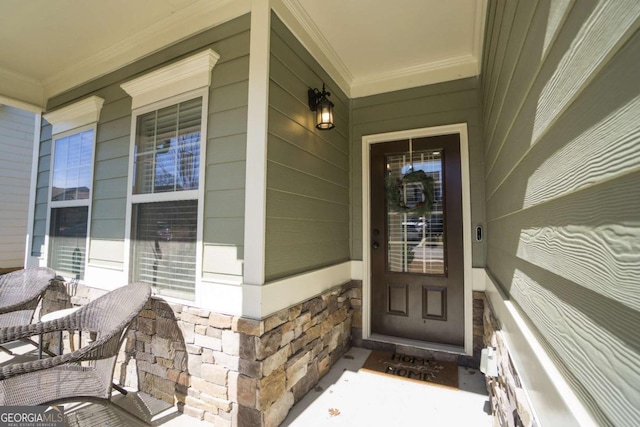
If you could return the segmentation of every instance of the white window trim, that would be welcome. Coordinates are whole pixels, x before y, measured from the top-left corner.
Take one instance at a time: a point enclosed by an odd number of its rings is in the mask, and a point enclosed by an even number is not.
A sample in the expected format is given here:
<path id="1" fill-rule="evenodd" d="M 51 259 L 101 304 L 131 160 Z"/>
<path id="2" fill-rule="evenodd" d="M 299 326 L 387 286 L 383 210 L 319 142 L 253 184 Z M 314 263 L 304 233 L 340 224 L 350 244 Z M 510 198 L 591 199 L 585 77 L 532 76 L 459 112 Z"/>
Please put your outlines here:
<path id="1" fill-rule="evenodd" d="M 78 127 L 53 135 L 52 138 L 49 175 L 49 184 L 47 194 L 47 215 L 45 228 L 44 251 L 43 257 L 45 265 L 49 266 L 50 256 L 50 251 L 51 215 L 52 209 L 62 208 L 87 206 L 87 232 L 85 244 L 85 255 L 83 272 L 86 274 L 90 256 L 89 252 L 90 246 L 92 204 L 94 181 L 95 162 L 97 135 L 97 122 L 92 124 Z M 58 140 L 74 135 L 82 133 L 89 130 L 93 130 L 93 144 L 90 173 L 91 179 L 91 185 L 89 189 L 89 195 L 87 199 L 83 199 L 64 201 L 52 201 L 53 178 L 55 159 L 55 147 Z M 67 282 L 68 281 L 75 278 L 63 276 Z M 80 283 L 84 283 L 84 279 L 80 279 Z M 97 113 L 96 121 L 99 115 L 99 110 Z M 44 115 L 46 120 L 48 115 Z"/>
<path id="2" fill-rule="evenodd" d="M 124 271 L 130 282 L 134 276 L 131 266 L 133 246 L 131 240 L 133 204 L 165 201 L 188 200 L 198 200 L 196 251 L 196 265 L 194 301 L 162 296 L 164 300 L 201 306 L 203 302 L 202 281 L 204 209 L 207 134 L 207 123 L 209 103 L 209 92 L 212 70 L 220 56 L 210 48 L 196 54 L 122 84 L 121 88 L 132 97 L 132 108 L 127 200 L 125 226 L 125 248 Z M 172 193 L 145 194 L 133 195 L 133 163 L 136 140 L 137 116 L 192 99 L 202 97 L 203 103 L 201 125 L 201 136 L 199 185 L 197 190 Z"/>

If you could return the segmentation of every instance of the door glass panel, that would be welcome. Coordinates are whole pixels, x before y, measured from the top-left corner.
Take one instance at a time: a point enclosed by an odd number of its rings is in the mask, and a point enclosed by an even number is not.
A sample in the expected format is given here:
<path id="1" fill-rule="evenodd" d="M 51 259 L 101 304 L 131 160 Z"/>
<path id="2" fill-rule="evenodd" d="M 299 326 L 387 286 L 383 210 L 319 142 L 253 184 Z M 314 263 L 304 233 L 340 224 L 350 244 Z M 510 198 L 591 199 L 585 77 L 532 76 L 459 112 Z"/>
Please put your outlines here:
<path id="1" fill-rule="evenodd" d="M 393 272 L 443 275 L 445 270 L 444 257 L 444 233 L 443 190 L 442 171 L 443 167 L 441 150 L 433 149 L 385 155 L 387 174 L 387 233 L 388 238 L 387 257 L 389 271 Z M 418 205 L 425 202 L 424 181 L 409 182 L 404 176 L 413 171 L 422 171 L 433 180 L 434 205 L 430 212 L 422 212 Z"/>

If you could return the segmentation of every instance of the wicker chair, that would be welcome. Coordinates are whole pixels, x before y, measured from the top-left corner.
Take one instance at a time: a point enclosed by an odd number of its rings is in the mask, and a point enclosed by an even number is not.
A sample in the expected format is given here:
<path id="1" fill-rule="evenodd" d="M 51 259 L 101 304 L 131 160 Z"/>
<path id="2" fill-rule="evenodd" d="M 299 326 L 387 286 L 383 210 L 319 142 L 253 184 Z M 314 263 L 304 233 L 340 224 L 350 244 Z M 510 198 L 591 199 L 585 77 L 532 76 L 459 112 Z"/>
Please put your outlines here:
<path id="1" fill-rule="evenodd" d="M 149 285 L 142 283 L 133 283 L 110 292 L 82 307 L 66 317 L 46 322 L 0 329 L 0 344 L 31 336 L 59 331 L 78 331 L 95 333 L 95 340 L 87 345 L 73 352 L 53 357 L 22 363 L 11 364 L 0 368 L 0 405 L 6 406 L 17 405 L 37 405 L 63 401 L 89 399 L 109 399 L 111 395 L 113 374 L 118 353 L 130 324 L 142 309 L 150 297 L 151 289 Z"/>
<path id="2" fill-rule="evenodd" d="M 42 267 L 19 270 L 0 276 L 0 328 L 11 326 L 25 325 L 31 323 L 35 310 L 45 291 L 55 276 L 55 271 L 51 269 Z"/>
<path id="3" fill-rule="evenodd" d="M 46 290 L 55 276 L 55 271 L 51 269 L 42 267 L 38 267 L 15 271 L 4 275 L 0 276 L 0 328 L 25 325 L 31 323 L 35 310 Z M 0 350 L 12 355 L 12 352 L 0 345 Z M 33 344 L 38 345 L 32 341 L 27 340 Z"/>

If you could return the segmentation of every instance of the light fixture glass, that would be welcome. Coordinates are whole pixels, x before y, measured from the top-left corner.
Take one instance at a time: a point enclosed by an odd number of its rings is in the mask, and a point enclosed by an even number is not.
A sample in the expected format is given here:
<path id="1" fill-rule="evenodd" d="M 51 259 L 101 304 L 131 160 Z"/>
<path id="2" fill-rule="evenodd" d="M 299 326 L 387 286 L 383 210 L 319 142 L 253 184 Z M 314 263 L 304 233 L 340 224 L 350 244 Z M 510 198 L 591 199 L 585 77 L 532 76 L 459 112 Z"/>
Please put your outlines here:
<path id="1" fill-rule="evenodd" d="M 328 99 L 324 98 L 319 101 L 317 106 L 316 115 L 316 127 L 321 130 L 326 130 L 334 128 L 333 115 L 333 105 Z"/>
<path id="2" fill-rule="evenodd" d="M 325 87 L 323 83 L 323 88 L 321 92 L 317 89 L 309 89 L 308 93 L 309 107 L 311 110 L 316 112 L 316 128 L 322 130 L 328 130 L 334 128 L 333 109 L 334 104 L 328 99 L 330 93 L 325 90 Z"/>

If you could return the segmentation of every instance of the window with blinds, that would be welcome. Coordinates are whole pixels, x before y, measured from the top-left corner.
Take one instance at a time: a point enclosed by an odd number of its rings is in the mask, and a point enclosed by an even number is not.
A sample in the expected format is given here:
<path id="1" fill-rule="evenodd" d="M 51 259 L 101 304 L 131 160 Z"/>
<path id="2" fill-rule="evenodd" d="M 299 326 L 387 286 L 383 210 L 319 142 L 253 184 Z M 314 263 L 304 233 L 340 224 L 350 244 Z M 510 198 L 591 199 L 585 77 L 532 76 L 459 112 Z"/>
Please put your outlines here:
<path id="1" fill-rule="evenodd" d="M 73 200 L 88 199 L 92 180 L 91 170 L 93 154 L 94 136 L 93 129 L 80 133 L 57 139 L 55 143 L 54 154 L 54 159 L 52 178 L 52 190 L 51 201 L 66 201 Z"/>
<path id="2" fill-rule="evenodd" d="M 135 151 L 133 194 L 145 194 L 191 190 L 197 189 L 199 184 L 200 151 L 202 103 L 202 98 L 198 98 L 174 105 L 138 116 Z"/>
<path id="3" fill-rule="evenodd" d="M 194 293 L 197 232 L 197 199 L 173 202 L 142 203 L 134 205 L 135 230 L 133 234 L 135 238 L 133 255 L 134 275 L 134 280 L 149 283 L 162 295 L 185 299 L 193 299 Z"/>
<path id="4" fill-rule="evenodd" d="M 149 283 L 159 295 L 189 300 L 195 300 L 197 236 L 198 218 L 198 193 L 200 169 L 203 98 L 199 97 L 138 115 L 136 119 L 135 143 L 133 149 L 132 218 L 132 269 L 133 280 Z"/>
<path id="5" fill-rule="evenodd" d="M 423 217 L 414 213 L 387 211 L 388 242 L 387 257 L 389 270 L 393 272 L 403 272 L 441 275 L 445 273 L 444 240 L 443 181 L 442 177 L 443 161 L 441 150 L 424 150 L 411 153 L 392 154 L 386 156 L 387 171 L 394 179 L 400 179 L 406 174 L 412 171 L 422 170 L 434 179 L 434 203 L 432 211 Z M 420 202 L 424 202 L 422 183 L 414 182 L 403 183 L 402 198 L 406 206 L 413 207 Z"/>
<path id="6" fill-rule="evenodd" d="M 77 279 L 83 279 L 86 256 L 88 216 L 92 181 L 92 167 L 95 136 L 94 128 L 61 137 L 54 138 L 51 183 L 48 265 L 60 275 Z"/>
<path id="7" fill-rule="evenodd" d="M 76 207 L 56 208 L 51 210 L 50 228 L 49 259 L 49 266 L 54 269 L 57 273 L 67 277 L 78 279 L 84 278 L 84 270 L 87 234 L 88 207 L 84 206 L 82 207 Z"/>

